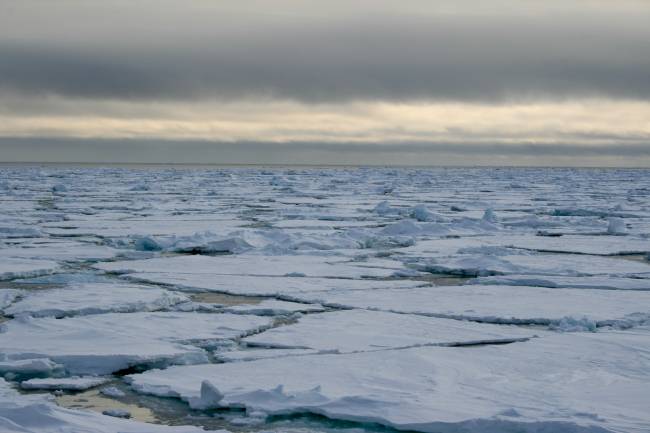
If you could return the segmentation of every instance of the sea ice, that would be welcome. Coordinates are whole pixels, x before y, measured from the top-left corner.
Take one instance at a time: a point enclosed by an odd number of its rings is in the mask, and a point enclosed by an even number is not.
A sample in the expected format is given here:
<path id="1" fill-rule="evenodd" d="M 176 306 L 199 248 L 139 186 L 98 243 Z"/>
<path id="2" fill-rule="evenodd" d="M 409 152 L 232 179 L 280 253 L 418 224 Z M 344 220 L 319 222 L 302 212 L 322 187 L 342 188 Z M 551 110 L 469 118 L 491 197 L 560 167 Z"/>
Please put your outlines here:
<path id="1" fill-rule="evenodd" d="M 30 359 L 25 359 L 7 360 L 4 354 L 0 363 L 0 375 L 5 375 L 8 373 L 14 376 L 28 377 L 43 376 L 49 376 L 53 374 L 57 374 L 63 371 L 63 366 L 50 360 L 51 359 L 34 357 Z"/>
<path id="2" fill-rule="evenodd" d="M 282 276 L 296 274 L 312 277 L 346 278 L 383 277 L 390 277 L 396 271 L 387 268 L 363 266 L 355 262 L 348 261 L 344 258 L 326 258 L 318 256 L 267 256 L 261 255 L 211 256 L 193 255 L 189 256 L 168 257 L 143 260 L 108 262 L 95 265 L 99 269 L 107 271 L 120 273 L 141 272 L 174 272 L 181 274 L 245 275 L 260 276 Z"/>
<path id="3" fill-rule="evenodd" d="M 622 218 L 614 217 L 610 217 L 608 221 L 607 233 L 611 235 L 622 235 L 627 234 L 628 231 L 625 222 Z"/>
<path id="4" fill-rule="evenodd" d="M 6 238 L 10 239 L 15 238 L 34 238 L 41 237 L 42 233 L 39 229 L 35 228 L 26 227 L 4 226 L 0 226 L 0 238 Z"/>
<path id="5" fill-rule="evenodd" d="M 547 325 L 555 323 L 566 317 L 579 319 L 586 318 L 599 326 L 612 325 L 629 326 L 630 316 L 642 320 L 650 320 L 650 292 L 638 291 L 612 291 L 581 289 L 555 289 L 539 287 L 476 285 L 447 286 L 425 287 L 406 290 L 379 289 L 370 291 L 331 291 L 301 295 L 296 297 L 304 301 L 319 302 L 327 306 L 358 308 L 424 315 L 428 316 L 472 320 L 484 322 L 512 324 L 518 323 Z"/>
<path id="6" fill-rule="evenodd" d="M 108 409 L 103 411 L 102 410 L 102 414 L 108 416 L 119 418 L 123 418 L 126 419 L 131 418 L 131 413 L 128 411 L 124 409 Z"/>
<path id="7" fill-rule="evenodd" d="M 172 367 L 129 376 L 132 387 L 139 392 L 170 397 L 179 397 L 196 407 L 244 407 L 248 410 L 270 414 L 315 413 L 336 419 L 378 423 L 400 429 L 434 433 L 458 431 L 475 433 L 530 432 L 554 431 L 594 433 L 599 432 L 642 433 L 650 429 L 647 413 L 647 392 L 650 382 L 646 353 L 649 349 L 650 335 L 647 329 L 634 332 L 607 332 L 591 334 L 560 334 L 512 344 L 471 348 L 447 347 L 429 347 L 338 355 L 309 355 L 230 363 Z"/>
<path id="8" fill-rule="evenodd" d="M 474 276 L 480 276 L 504 274 L 526 274 L 549 275 L 580 276 L 608 275 L 615 276 L 630 276 L 646 278 L 650 278 L 650 263 L 645 263 L 606 257 L 571 254 L 524 254 L 490 255 L 467 254 L 444 258 L 424 259 L 417 265 L 418 270 Z"/>
<path id="9" fill-rule="evenodd" d="M 543 252 L 606 255 L 640 254 L 650 251 L 650 239 L 644 237 L 622 236 L 611 236 L 565 235 L 556 237 L 544 236 L 538 236 L 534 234 L 501 234 L 497 235 L 484 235 L 469 237 L 430 239 L 419 240 L 415 245 L 404 249 L 400 252 L 416 257 L 425 255 L 441 257 L 457 255 L 461 252 L 482 247 L 500 247 Z"/>
<path id="10" fill-rule="evenodd" d="M 55 262 L 48 260 L 40 260 L 24 258 L 8 257 L 2 257 L 0 260 L 0 281 L 5 280 L 10 280 L 20 278 L 27 278 L 50 274 L 59 270 L 59 265 Z"/>
<path id="11" fill-rule="evenodd" d="M 209 231 L 217 224 L 223 231 L 231 231 L 240 227 L 243 223 L 232 218 L 227 219 L 215 217 L 192 221 L 187 219 L 181 220 L 166 215 L 164 219 L 146 218 L 138 218 L 103 220 L 99 218 L 84 220 L 73 220 L 62 222 L 56 222 L 43 224 L 43 231 L 52 236 L 83 236 L 88 235 L 106 238 L 122 238 L 148 236 L 190 236 L 195 233 Z"/>
<path id="12" fill-rule="evenodd" d="M 512 274 L 514 275 L 502 275 L 481 277 L 468 281 L 468 284 L 504 285 L 525 286 L 533 286 L 555 288 L 575 288 L 592 289 L 615 290 L 650 290 L 650 279 L 598 276 L 582 276 L 578 277 L 568 276 L 538 275 L 527 274 L 523 275 Z"/>
<path id="13" fill-rule="evenodd" d="M 113 386 L 108 386 L 110 387 L 105 387 L 99 390 L 101 394 L 109 397 L 118 398 L 125 397 L 126 393 L 118 388 Z"/>
<path id="14" fill-rule="evenodd" d="M 158 313 L 144 313 L 115 313 L 59 319 L 49 318 L 24 318 L 3 324 L 5 331 L 0 334 L 0 355 L 9 360 L 23 360 L 37 358 L 47 358 L 64 366 L 68 373 L 96 375 L 107 374 L 139 364 L 162 365 L 184 363 L 208 362 L 205 351 L 197 346 L 207 346 L 219 340 L 237 338 L 270 325 L 270 320 L 264 317 L 235 314 L 207 314 L 174 312 Z"/>
<path id="15" fill-rule="evenodd" d="M 391 289 L 407 289 L 425 285 L 424 281 L 394 280 L 386 281 L 369 279 L 361 280 L 334 278 L 292 277 L 282 276 L 268 277 L 244 275 L 226 275 L 206 273 L 147 272 L 136 272 L 124 275 L 128 280 L 158 284 L 169 285 L 182 290 L 195 290 L 220 292 L 234 295 L 261 296 L 290 296 L 297 293 L 330 290 L 350 290 Z"/>
<path id="16" fill-rule="evenodd" d="M 504 246 L 509 247 L 546 252 L 606 255 L 638 254 L 650 251 L 650 239 L 641 237 L 632 237 L 608 236 L 566 235 L 557 237 L 526 235 L 519 235 L 517 236 L 508 236 L 498 237 L 495 241 Z"/>
<path id="17" fill-rule="evenodd" d="M 20 300 L 4 310 L 4 314 L 14 316 L 26 314 L 36 317 L 54 316 L 59 317 L 78 315 L 98 314 L 109 312 L 123 313 L 139 311 L 153 311 L 168 308 L 176 304 L 189 301 L 188 296 L 163 289 L 124 284 L 89 283 L 60 289 L 30 291 Z"/>
<path id="18" fill-rule="evenodd" d="M 243 304 L 226 307 L 222 310 L 225 312 L 237 314 L 251 314 L 265 316 L 286 315 L 296 313 L 308 313 L 321 312 L 325 310 L 323 307 L 317 304 L 310 304 L 291 302 L 273 299 L 267 299 L 255 304 Z"/>
<path id="19" fill-rule="evenodd" d="M 297 348 L 324 351 L 351 352 L 434 345 L 469 345 L 487 343 L 521 341 L 535 336 L 539 332 L 513 326 L 504 326 L 415 315 L 363 310 L 347 310 L 302 316 L 297 323 L 271 329 L 243 340 L 249 346 L 286 349 Z"/>
<path id="20" fill-rule="evenodd" d="M 7 307 L 16 301 L 16 299 L 20 297 L 24 292 L 20 290 L 14 289 L 0 289 L 0 311 L 3 311 Z"/>
<path id="21" fill-rule="evenodd" d="M 65 262 L 84 261 L 95 261 L 112 259 L 121 252 L 117 249 L 102 245 L 96 245 L 85 242 L 53 240 L 48 239 L 47 242 L 37 242 L 23 243 L 19 246 L 0 249 L 0 261 L 10 257 L 19 258 L 49 260 Z"/>
<path id="22" fill-rule="evenodd" d="M 436 168 L 112 168 L 0 167 L 0 307 L 10 312 L 0 318 L 0 374 L 14 383 L 0 382 L 0 431 L 17 433 L 139 433 L 200 431 L 193 427 L 145 425 L 98 414 L 61 409 L 45 396 L 17 394 L 20 382 L 58 388 L 93 380 L 95 376 L 163 368 L 130 377 L 136 390 L 184 398 L 193 408 L 232 407 L 236 415 L 225 417 L 248 430 L 276 429 L 263 423 L 267 414 L 290 415 L 282 422 L 293 428 L 293 413 L 308 413 L 426 432 L 505 433 L 648 433 L 650 261 L 650 177 L 647 170 Z M 173 422 L 219 421 L 209 411 L 194 419 L 178 418 Z M 273 297 L 249 300 L 197 292 Z M 463 286 L 447 272 L 476 278 Z M 437 347 L 471 343 L 486 343 L 468 347 Z"/>
<path id="23" fill-rule="evenodd" d="M 40 389 L 45 390 L 67 390 L 80 391 L 89 389 L 106 383 L 113 379 L 109 377 L 93 376 L 84 376 L 80 377 L 56 378 L 31 379 L 21 382 L 21 389 L 32 390 Z"/>
<path id="24" fill-rule="evenodd" d="M 179 237 L 175 236 L 158 237 L 154 236 L 137 237 L 135 241 L 136 249 L 148 251 L 167 251 L 183 253 L 203 254 L 216 253 L 241 253 L 255 248 L 250 244 L 241 236 L 234 236 L 230 237 L 217 235 L 210 232 L 196 233 L 190 236 L 183 236 Z"/>
<path id="25" fill-rule="evenodd" d="M 273 349 L 265 348 L 261 349 L 257 348 L 252 348 L 248 349 L 223 351 L 218 351 L 214 352 L 215 359 L 222 362 L 241 362 L 262 359 L 279 358 L 293 356 L 301 356 L 322 353 L 321 351 L 310 349 Z"/>

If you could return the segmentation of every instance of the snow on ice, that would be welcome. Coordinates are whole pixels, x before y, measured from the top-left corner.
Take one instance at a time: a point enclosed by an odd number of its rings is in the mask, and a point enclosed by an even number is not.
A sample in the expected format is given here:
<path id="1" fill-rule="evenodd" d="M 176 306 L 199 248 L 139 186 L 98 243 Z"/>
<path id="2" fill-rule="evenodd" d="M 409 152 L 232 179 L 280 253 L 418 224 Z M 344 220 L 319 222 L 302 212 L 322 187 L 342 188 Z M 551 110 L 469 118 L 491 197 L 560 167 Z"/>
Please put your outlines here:
<path id="1" fill-rule="evenodd" d="M 347 422 L 354 431 L 377 432 L 386 427 L 428 433 L 647 433 L 650 429 L 648 406 L 650 383 L 650 174 L 647 170 L 463 168 L 152 168 L 8 166 L 0 168 L 0 401 L 0 431 L 11 433 L 187 433 L 218 426 L 261 431 L 304 429 L 300 415 L 313 414 Z M 152 402 L 148 394 L 175 399 L 174 426 L 141 423 L 131 406 L 71 408 L 58 395 L 71 396 L 91 393 L 108 401 Z M 322 417 L 310 417 L 308 430 L 321 433 L 332 430 Z M 273 415 L 288 415 L 278 424 Z"/>
<path id="2" fill-rule="evenodd" d="M 379 423 L 401 429 L 427 432 L 456 431 L 477 433 L 558 431 L 579 432 L 647 432 L 647 392 L 650 382 L 647 372 L 650 335 L 647 330 L 631 333 L 561 334 L 514 344 L 471 348 L 447 347 L 427 347 L 341 355 L 322 354 L 220 364 L 171 367 L 165 370 L 152 370 L 143 374 L 130 376 L 132 386 L 140 392 L 183 399 L 195 408 L 241 407 L 271 415 L 310 412 L 336 419 Z"/>
<path id="3" fill-rule="evenodd" d="M 153 311 L 168 308 L 176 304 L 189 301 L 187 296 L 162 289 L 124 284 L 117 284 L 96 283 L 92 284 L 84 284 L 66 288 L 47 290 L 39 290 L 24 292 L 23 298 L 4 310 L 4 314 L 13 316 L 26 315 L 37 317 L 51 316 L 56 317 L 95 314 L 110 312 L 126 313 L 140 311 Z"/>
<path id="4" fill-rule="evenodd" d="M 19 360 L 46 358 L 63 365 L 69 374 L 107 374 L 139 364 L 164 365 L 178 363 L 194 363 L 207 361 L 206 351 L 201 347 L 208 347 L 220 340 L 237 338 L 269 325 L 269 319 L 258 316 L 235 314 L 163 313 L 158 312 L 152 313 L 141 312 L 128 314 L 112 313 L 58 319 L 24 317 L 3 324 L 4 332 L 0 333 L 0 356 L 8 360 Z"/>
<path id="5" fill-rule="evenodd" d="M 484 322 L 510 324 L 532 324 L 547 325 L 557 323 L 564 318 L 584 319 L 596 326 L 615 325 L 626 327 L 633 323 L 650 321 L 650 293 L 642 291 L 618 291 L 583 289 L 553 289 L 544 287 L 473 285 L 460 286 L 422 287 L 404 291 L 400 290 L 380 289 L 369 291 L 329 291 L 297 296 L 301 300 L 321 303 L 328 306 L 348 308 L 358 308 Z"/>

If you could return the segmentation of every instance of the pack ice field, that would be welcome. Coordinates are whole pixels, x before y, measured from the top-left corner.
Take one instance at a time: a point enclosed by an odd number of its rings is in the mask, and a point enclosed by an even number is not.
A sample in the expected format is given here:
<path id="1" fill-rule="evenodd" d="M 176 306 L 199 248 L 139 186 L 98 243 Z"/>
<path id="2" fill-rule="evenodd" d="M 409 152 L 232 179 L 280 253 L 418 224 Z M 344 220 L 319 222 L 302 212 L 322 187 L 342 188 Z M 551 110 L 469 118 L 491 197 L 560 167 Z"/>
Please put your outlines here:
<path id="1" fill-rule="evenodd" d="M 34 166 L 0 168 L 0 432 L 105 433 L 232 431 L 485 433 L 542 432 L 597 433 L 648 433 L 650 423 L 650 171 L 601 169 L 413 168 L 107 168 Z"/>

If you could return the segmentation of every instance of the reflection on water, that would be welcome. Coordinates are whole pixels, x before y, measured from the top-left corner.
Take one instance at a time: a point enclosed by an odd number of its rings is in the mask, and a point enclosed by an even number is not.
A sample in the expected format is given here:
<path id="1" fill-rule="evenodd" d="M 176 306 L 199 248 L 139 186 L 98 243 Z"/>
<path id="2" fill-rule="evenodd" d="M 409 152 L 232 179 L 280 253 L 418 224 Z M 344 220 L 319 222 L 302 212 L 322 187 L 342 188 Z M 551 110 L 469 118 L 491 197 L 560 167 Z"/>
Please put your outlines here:
<path id="1" fill-rule="evenodd" d="M 649 259 L 648 260 L 648 255 L 644 254 L 626 254 L 622 255 L 618 255 L 608 256 L 611 257 L 616 258 L 633 261 L 645 263 L 648 263 Z"/>
<path id="2" fill-rule="evenodd" d="M 134 403 L 126 401 L 122 401 L 102 395 L 97 388 L 75 394 L 66 394 L 56 397 L 56 401 L 60 406 L 72 409 L 92 410 L 100 413 L 109 409 L 118 409 L 125 410 L 131 413 L 132 419 L 145 422 L 156 423 L 159 421 L 150 409 Z"/>

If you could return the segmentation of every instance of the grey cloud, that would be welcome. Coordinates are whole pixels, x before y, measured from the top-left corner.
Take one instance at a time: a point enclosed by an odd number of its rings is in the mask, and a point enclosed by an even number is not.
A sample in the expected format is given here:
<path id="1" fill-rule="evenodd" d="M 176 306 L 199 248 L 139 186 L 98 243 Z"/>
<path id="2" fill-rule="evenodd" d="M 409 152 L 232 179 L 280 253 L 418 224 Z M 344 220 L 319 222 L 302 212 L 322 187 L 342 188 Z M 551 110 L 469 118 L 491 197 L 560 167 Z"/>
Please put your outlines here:
<path id="1" fill-rule="evenodd" d="M 364 13 L 356 10 L 348 16 L 340 13 L 333 18 L 283 15 L 269 17 L 236 13 L 204 19 L 189 20 L 187 13 L 180 13 L 176 28 L 170 29 L 171 20 L 147 20 L 144 14 L 129 18 L 128 25 L 116 21 L 112 32 L 98 23 L 103 31 L 93 31 L 90 23 L 75 24 L 72 8 L 69 23 L 79 31 L 34 28 L 30 36 L 30 23 L 25 21 L 23 30 L 13 21 L 0 43 L 0 90 L 39 95 L 50 93 L 82 98 L 144 99 L 251 98 L 288 98 L 308 102 L 326 102 L 350 100 L 436 100 L 499 101 L 517 99 L 564 99 L 583 95 L 650 100 L 650 8 L 618 11 L 614 6 L 604 10 L 593 8 L 565 14 L 474 14 L 469 6 L 466 13 L 397 15 Z M 55 20 L 48 26 L 66 25 Z"/>

